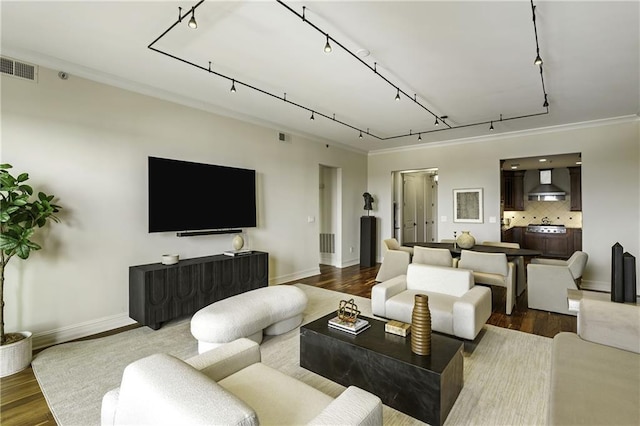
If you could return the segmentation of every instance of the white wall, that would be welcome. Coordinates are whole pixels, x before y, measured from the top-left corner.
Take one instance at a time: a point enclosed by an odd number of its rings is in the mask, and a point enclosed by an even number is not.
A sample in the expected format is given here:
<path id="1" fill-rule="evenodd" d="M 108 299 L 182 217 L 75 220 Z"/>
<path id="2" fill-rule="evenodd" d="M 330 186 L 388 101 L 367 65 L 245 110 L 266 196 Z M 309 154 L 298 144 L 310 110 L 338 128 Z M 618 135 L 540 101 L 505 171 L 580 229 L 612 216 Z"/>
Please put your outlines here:
<path id="1" fill-rule="evenodd" d="M 393 171 L 438 167 L 439 180 L 438 199 L 438 238 L 452 238 L 455 231 L 470 230 L 477 240 L 500 240 L 500 174 L 499 161 L 503 159 L 577 152 L 582 152 L 583 250 L 590 255 L 584 278 L 585 286 L 606 290 L 610 289 L 610 268 L 611 246 L 618 242 L 631 254 L 640 259 L 640 121 L 635 117 L 562 127 L 518 134 L 440 143 L 407 149 L 373 153 L 369 155 L 368 189 L 379 201 L 380 239 L 388 238 L 392 231 L 391 205 L 392 201 L 392 186 L 391 175 Z M 453 223 L 453 188 L 484 188 L 484 224 Z M 496 223 L 489 223 L 489 217 L 496 217 Z"/>
<path id="2" fill-rule="evenodd" d="M 340 194 L 343 265 L 358 263 L 359 248 L 352 253 L 343 247 L 359 246 L 359 217 L 362 211 L 362 194 L 366 188 L 367 155 L 292 135 L 287 142 L 278 142 L 277 131 L 126 91 L 72 76 L 66 81 L 60 80 L 54 71 L 41 67 L 37 84 L 2 75 L 1 162 L 12 164 L 17 172 L 29 172 L 33 186 L 54 195 L 63 207 L 62 222 L 41 230 L 37 237 L 45 249 L 33 253 L 28 261 L 12 260 L 6 272 L 5 307 L 7 331 L 28 330 L 34 332 L 36 346 L 89 334 L 128 323 L 128 267 L 134 265 L 159 262 L 163 253 L 177 253 L 183 258 L 211 255 L 231 249 L 231 235 L 179 238 L 173 233 L 148 234 L 147 229 L 147 155 L 254 169 L 257 173 L 258 228 L 247 229 L 248 248 L 268 252 L 270 256 L 270 283 L 280 283 L 319 273 L 318 222 L 308 223 L 308 216 L 319 216 L 319 164 L 338 168 L 342 171 Z M 182 200 L 179 194 L 167 194 L 177 205 L 188 209 L 190 200 Z"/>

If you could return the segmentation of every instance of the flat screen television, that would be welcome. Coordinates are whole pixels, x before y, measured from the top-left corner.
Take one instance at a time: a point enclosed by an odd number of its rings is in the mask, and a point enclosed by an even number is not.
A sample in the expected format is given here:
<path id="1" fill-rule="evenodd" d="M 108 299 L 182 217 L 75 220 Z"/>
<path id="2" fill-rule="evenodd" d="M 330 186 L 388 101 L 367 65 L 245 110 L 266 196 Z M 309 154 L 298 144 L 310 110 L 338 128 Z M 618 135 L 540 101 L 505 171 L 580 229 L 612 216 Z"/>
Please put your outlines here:
<path id="1" fill-rule="evenodd" d="M 149 232 L 220 230 L 235 228 L 247 228 L 256 226 L 256 191 L 255 170 L 154 157 L 149 156 L 148 161 L 148 218 Z"/>

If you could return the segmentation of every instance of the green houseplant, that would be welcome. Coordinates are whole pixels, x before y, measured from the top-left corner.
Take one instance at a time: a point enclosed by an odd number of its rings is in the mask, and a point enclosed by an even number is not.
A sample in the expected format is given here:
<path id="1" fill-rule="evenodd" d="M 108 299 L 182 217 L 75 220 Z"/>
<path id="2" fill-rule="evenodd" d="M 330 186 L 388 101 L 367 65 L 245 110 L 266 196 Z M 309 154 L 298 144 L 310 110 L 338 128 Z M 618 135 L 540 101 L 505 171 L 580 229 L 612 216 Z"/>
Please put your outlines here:
<path id="1" fill-rule="evenodd" d="M 4 297 L 5 269 L 9 261 L 16 256 L 22 259 L 27 259 L 32 251 L 42 248 L 31 239 L 37 228 L 43 227 L 51 220 L 59 223 L 59 219 L 55 215 L 62 207 L 52 203 L 54 196 L 38 191 L 37 197 L 33 197 L 34 192 L 32 187 L 26 184 L 30 176 L 26 173 L 22 173 L 15 177 L 8 171 L 13 167 L 9 164 L 0 164 L 0 270 L 0 347 L 12 344 L 26 337 L 20 333 L 5 333 L 4 314 Z M 29 353 L 28 366 L 31 354 Z"/>

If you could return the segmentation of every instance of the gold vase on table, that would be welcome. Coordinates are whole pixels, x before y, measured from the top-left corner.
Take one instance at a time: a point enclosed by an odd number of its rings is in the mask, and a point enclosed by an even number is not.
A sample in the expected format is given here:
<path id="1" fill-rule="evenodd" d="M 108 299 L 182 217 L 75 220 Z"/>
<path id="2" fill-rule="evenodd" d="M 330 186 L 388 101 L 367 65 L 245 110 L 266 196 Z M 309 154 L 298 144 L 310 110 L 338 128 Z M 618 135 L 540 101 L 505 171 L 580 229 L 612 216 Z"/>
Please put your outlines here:
<path id="1" fill-rule="evenodd" d="M 420 355 L 430 355 L 431 351 L 431 317 L 428 302 L 428 296 L 424 294 L 416 294 L 412 313 L 411 328 L 411 348 L 413 353 Z"/>

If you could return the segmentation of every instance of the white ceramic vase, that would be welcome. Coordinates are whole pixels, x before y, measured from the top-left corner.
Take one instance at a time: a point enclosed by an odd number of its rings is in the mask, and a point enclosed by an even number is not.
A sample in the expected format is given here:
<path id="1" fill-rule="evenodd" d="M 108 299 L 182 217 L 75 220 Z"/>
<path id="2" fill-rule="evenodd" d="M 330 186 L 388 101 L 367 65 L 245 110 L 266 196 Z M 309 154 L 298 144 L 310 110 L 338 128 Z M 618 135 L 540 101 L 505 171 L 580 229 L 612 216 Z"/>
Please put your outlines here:
<path id="1" fill-rule="evenodd" d="M 475 244 L 475 239 L 470 233 L 470 231 L 462 231 L 461 235 L 457 237 L 457 244 L 460 248 L 464 249 L 468 249 L 473 247 Z"/>
<path id="2" fill-rule="evenodd" d="M 22 371 L 30 365 L 32 358 L 32 333 L 27 331 L 23 332 L 18 332 L 26 338 L 19 341 L 6 345 L 0 346 L 0 377 L 8 376 Z"/>

